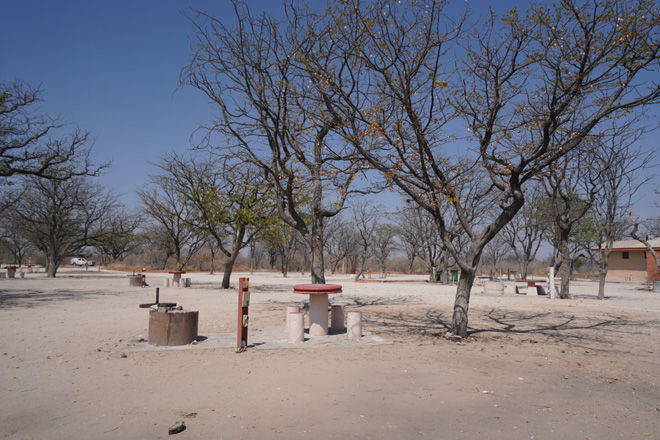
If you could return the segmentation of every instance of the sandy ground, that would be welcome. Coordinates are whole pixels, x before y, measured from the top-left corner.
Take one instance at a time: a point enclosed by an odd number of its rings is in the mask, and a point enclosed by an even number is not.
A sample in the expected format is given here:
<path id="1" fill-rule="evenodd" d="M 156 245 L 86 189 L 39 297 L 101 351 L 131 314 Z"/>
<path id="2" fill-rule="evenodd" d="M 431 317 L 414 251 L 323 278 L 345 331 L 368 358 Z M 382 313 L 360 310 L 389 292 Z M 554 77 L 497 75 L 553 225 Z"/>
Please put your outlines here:
<path id="1" fill-rule="evenodd" d="M 292 285 L 310 281 L 299 273 L 284 280 L 278 273 L 249 275 L 252 297 L 250 312 L 250 347 L 245 353 L 235 353 L 237 292 L 220 290 L 220 275 L 192 274 L 192 288 L 162 288 L 165 274 L 148 274 L 149 288 L 129 287 L 126 273 L 64 269 L 55 280 L 33 272 L 24 279 L 0 279 L 0 437 L 10 439 L 168 439 L 168 427 L 185 420 L 186 430 L 172 437 L 183 439 L 320 439 L 349 438 L 374 439 L 660 439 L 660 294 L 638 290 L 639 283 L 614 283 L 607 285 L 607 300 L 596 300 L 597 283 L 582 280 L 572 284 L 572 300 L 551 300 L 545 297 L 484 295 L 480 286 L 474 287 L 470 313 L 471 338 L 465 343 L 450 343 L 439 336 L 450 325 L 454 288 L 409 281 L 415 277 L 391 276 L 386 283 L 355 283 L 345 276 L 330 276 L 327 281 L 344 285 L 344 293 L 330 300 L 363 311 L 365 338 L 351 344 L 343 333 L 294 345 L 286 343 L 284 331 L 286 304 L 304 304 L 307 298 L 292 293 Z M 199 345 L 174 349 L 154 348 L 139 340 L 148 336 L 148 310 L 138 308 L 138 303 L 153 302 L 157 285 L 162 301 L 174 302 L 199 312 Z"/>

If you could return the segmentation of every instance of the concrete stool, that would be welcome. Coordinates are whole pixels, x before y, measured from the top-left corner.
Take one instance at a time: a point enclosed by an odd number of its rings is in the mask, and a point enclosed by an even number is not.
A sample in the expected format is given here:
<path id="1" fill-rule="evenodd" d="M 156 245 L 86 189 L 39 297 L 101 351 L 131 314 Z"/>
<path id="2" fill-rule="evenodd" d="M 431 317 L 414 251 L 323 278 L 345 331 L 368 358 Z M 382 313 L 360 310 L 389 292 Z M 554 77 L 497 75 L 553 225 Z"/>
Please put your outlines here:
<path id="1" fill-rule="evenodd" d="M 288 332 L 290 328 L 291 316 L 290 318 L 291 313 L 296 313 L 300 312 L 300 306 L 294 305 L 288 305 L 287 307 L 286 324 L 286 328 L 287 332 Z"/>
<path id="2" fill-rule="evenodd" d="M 331 306 L 331 326 L 330 328 L 334 331 L 343 331 L 345 323 L 344 320 L 344 305 L 335 304 Z"/>
<path id="3" fill-rule="evenodd" d="M 25 272 L 23 272 L 22 270 L 19 272 L 20 276 L 21 279 L 25 278 Z"/>
<path id="4" fill-rule="evenodd" d="M 293 312 L 288 314 L 290 317 L 290 322 L 288 334 L 288 343 L 300 343 L 304 342 L 304 312 Z"/>
<path id="5" fill-rule="evenodd" d="M 354 341 L 359 340 L 362 336 L 362 311 L 354 311 L 352 310 L 347 312 L 347 333 L 348 339 Z"/>
<path id="6" fill-rule="evenodd" d="M 165 279 L 164 280 L 164 287 L 169 288 L 170 286 L 170 280 L 171 279 L 167 278 Z"/>
<path id="7" fill-rule="evenodd" d="M 188 288 L 191 287 L 191 278 L 185 278 L 185 282 L 184 287 Z"/>

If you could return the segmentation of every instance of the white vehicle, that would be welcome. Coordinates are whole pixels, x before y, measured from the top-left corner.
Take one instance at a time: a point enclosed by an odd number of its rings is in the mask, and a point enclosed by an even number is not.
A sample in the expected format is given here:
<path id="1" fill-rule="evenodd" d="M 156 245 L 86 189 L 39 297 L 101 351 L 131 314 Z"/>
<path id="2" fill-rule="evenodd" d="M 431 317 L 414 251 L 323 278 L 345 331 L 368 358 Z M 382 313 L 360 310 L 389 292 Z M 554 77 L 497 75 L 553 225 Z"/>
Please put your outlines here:
<path id="1" fill-rule="evenodd" d="M 87 260 L 84 258 L 72 258 L 71 261 L 71 265 L 75 267 L 76 266 L 94 266 L 94 262 L 92 261 Z"/>

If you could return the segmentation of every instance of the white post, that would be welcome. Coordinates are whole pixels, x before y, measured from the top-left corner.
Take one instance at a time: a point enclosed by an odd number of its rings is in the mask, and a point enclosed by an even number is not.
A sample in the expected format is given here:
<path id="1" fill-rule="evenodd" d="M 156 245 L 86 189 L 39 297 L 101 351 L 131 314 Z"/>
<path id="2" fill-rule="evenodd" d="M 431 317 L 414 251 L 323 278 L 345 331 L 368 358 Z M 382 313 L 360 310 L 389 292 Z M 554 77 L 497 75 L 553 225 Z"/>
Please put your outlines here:
<path id="1" fill-rule="evenodd" d="M 289 305 L 287 306 L 286 325 L 286 330 L 289 331 L 291 326 L 291 314 L 300 312 L 300 306 L 294 305 Z"/>
<path id="2" fill-rule="evenodd" d="M 554 267 L 549 267 L 548 269 L 549 275 L 549 279 L 548 283 L 550 292 L 550 299 L 554 299 L 556 296 L 555 286 L 554 275 Z"/>
<path id="3" fill-rule="evenodd" d="M 290 318 L 289 336 L 288 341 L 290 343 L 300 343 L 304 342 L 304 312 L 294 312 L 289 314 Z"/>
<path id="4" fill-rule="evenodd" d="M 335 304 L 331 306 L 331 329 L 334 331 L 344 331 L 344 305 Z"/>
<path id="5" fill-rule="evenodd" d="M 348 339 L 354 341 L 359 340 L 362 336 L 362 311 L 354 311 L 352 310 L 347 312 L 347 333 Z"/>
<path id="6" fill-rule="evenodd" d="M 328 336 L 328 293 L 324 294 L 310 294 L 309 307 L 309 317 L 310 321 L 309 328 L 309 336 Z"/>

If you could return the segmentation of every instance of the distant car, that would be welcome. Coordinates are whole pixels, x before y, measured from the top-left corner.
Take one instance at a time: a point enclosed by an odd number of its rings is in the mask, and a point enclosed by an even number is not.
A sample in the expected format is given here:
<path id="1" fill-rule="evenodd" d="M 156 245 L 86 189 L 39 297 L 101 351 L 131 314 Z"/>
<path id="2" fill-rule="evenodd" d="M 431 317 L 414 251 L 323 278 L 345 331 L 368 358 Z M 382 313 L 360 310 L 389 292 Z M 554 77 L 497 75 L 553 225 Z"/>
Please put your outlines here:
<path id="1" fill-rule="evenodd" d="M 84 258 L 72 258 L 71 261 L 71 265 L 75 267 L 76 266 L 94 266 L 94 262 L 89 260 L 87 260 Z"/>

